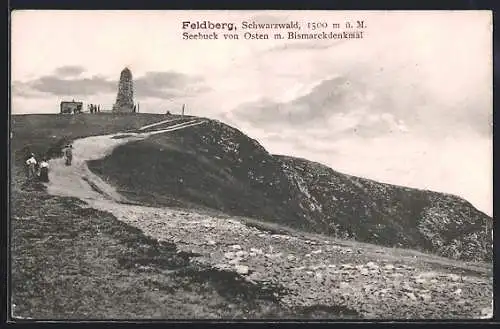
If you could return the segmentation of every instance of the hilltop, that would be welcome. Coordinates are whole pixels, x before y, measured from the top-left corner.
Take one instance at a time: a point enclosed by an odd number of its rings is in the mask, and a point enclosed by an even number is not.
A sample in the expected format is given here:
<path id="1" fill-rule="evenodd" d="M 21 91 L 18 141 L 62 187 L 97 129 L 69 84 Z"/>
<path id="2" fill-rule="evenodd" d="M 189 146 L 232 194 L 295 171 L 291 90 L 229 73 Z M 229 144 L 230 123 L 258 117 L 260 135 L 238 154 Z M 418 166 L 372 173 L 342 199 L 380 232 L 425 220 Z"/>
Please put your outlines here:
<path id="1" fill-rule="evenodd" d="M 118 188 L 119 192 L 140 203 L 153 206 L 191 207 L 216 210 L 226 214 L 253 218 L 265 222 L 279 224 L 295 229 L 390 247 L 408 248 L 466 261 L 491 261 L 492 249 L 491 225 L 492 219 L 461 198 L 452 195 L 385 184 L 371 180 L 339 173 L 326 166 L 303 159 L 270 154 L 256 141 L 234 128 L 217 121 L 210 120 L 206 124 L 166 134 L 160 134 L 141 141 L 132 142 L 118 147 L 107 157 L 89 162 L 89 168 Z"/>

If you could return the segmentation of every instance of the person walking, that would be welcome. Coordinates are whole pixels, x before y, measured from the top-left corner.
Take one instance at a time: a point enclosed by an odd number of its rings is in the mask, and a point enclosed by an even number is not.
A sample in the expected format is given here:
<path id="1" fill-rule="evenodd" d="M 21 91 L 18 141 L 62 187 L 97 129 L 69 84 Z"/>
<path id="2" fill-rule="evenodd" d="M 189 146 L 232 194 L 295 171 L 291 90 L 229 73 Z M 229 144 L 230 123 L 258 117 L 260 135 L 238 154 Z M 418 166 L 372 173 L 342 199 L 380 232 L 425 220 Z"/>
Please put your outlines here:
<path id="1" fill-rule="evenodd" d="M 29 158 L 25 161 L 27 172 L 27 178 L 28 182 L 30 182 L 35 178 L 36 174 L 36 169 L 37 161 L 36 161 L 34 153 L 31 153 Z"/>

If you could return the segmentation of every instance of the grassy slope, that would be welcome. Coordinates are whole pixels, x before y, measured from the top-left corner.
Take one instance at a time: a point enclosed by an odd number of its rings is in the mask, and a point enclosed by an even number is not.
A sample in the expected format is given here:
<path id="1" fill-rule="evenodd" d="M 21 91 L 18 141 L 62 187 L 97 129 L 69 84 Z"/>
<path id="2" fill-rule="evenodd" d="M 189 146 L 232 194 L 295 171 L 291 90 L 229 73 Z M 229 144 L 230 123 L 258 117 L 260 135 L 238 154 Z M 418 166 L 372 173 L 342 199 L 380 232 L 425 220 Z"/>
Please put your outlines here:
<path id="1" fill-rule="evenodd" d="M 227 126 L 211 120 L 206 124 L 151 137 L 146 140 L 130 143 L 116 149 L 110 157 L 89 162 L 89 168 L 98 174 L 106 176 L 123 194 L 151 205 L 195 205 L 217 209 L 229 214 L 256 217 L 270 221 L 279 220 L 283 223 L 293 223 L 295 227 L 306 227 L 307 222 L 295 200 L 289 198 L 292 188 L 281 168 L 281 163 L 275 159 L 255 141 Z"/>
<path id="2" fill-rule="evenodd" d="M 334 221 L 338 226 L 338 230 L 349 236 L 361 241 L 390 246 L 406 247 L 434 252 L 442 256 L 470 261 L 485 260 L 492 261 L 492 241 L 491 237 L 492 219 L 472 206 L 469 202 L 452 195 L 391 185 L 339 173 L 326 166 L 303 159 L 284 156 L 277 156 L 282 160 L 303 178 L 310 192 L 323 207 L 323 212 L 329 222 Z"/>
<path id="3" fill-rule="evenodd" d="M 203 125 L 152 137 L 146 140 L 127 144 L 119 147 L 107 158 L 90 162 L 89 166 L 94 172 L 107 178 L 130 198 L 152 205 L 197 205 L 219 210 L 232 215 L 246 216 L 286 225 L 295 228 L 342 237 L 355 238 L 359 241 L 433 252 L 449 257 L 470 260 L 491 260 L 491 240 L 483 223 L 491 223 L 491 219 L 476 210 L 468 203 L 458 198 L 437 193 L 393 186 L 337 173 L 329 168 L 320 165 L 316 166 L 306 160 L 271 155 L 260 145 L 237 130 L 215 121 L 211 121 Z M 304 186 L 310 191 L 311 197 L 302 191 Z"/>
<path id="4" fill-rule="evenodd" d="M 137 128 L 145 124 L 163 120 L 163 115 L 119 115 L 101 114 L 73 116 L 43 115 L 13 116 L 11 125 L 13 131 L 11 169 L 11 256 L 12 300 L 15 316 L 38 318 L 80 319 L 91 318 L 166 318 L 175 316 L 180 318 L 255 317 L 269 318 L 290 316 L 305 317 L 320 316 L 312 310 L 284 310 L 277 304 L 274 293 L 279 293 L 279 287 L 266 288 L 241 281 L 238 276 L 226 272 L 192 267 L 189 262 L 190 254 L 178 253 L 174 245 L 160 244 L 146 237 L 139 231 L 116 220 L 112 215 L 83 207 L 77 199 L 49 196 L 41 185 L 25 186 L 22 171 L 22 160 L 27 150 L 40 154 L 47 152 L 53 156 L 58 155 L 56 151 L 63 142 L 79 137 L 110 133 Z M 333 311 L 328 315 L 335 317 L 337 311 Z"/>

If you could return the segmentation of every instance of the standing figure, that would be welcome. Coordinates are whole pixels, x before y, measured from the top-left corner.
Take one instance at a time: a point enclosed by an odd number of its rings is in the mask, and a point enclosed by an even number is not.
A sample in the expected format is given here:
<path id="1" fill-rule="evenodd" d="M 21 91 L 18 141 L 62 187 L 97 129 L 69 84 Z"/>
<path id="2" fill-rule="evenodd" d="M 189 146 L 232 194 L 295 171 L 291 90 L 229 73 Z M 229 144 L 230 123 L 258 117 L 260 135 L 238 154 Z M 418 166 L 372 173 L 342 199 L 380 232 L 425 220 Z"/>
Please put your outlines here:
<path id="1" fill-rule="evenodd" d="M 36 168 L 37 162 L 33 153 L 32 152 L 30 156 L 26 161 L 27 179 L 29 182 L 33 180 L 35 178 L 36 174 Z"/>
<path id="2" fill-rule="evenodd" d="M 39 180 L 42 182 L 49 182 L 48 172 L 49 166 L 48 162 L 46 157 L 44 157 L 40 164 Z"/>
<path id="3" fill-rule="evenodd" d="M 70 166 L 72 162 L 72 156 L 73 158 L 72 151 L 72 145 L 70 144 L 68 144 L 63 151 L 65 160 L 65 164 L 68 166 Z"/>

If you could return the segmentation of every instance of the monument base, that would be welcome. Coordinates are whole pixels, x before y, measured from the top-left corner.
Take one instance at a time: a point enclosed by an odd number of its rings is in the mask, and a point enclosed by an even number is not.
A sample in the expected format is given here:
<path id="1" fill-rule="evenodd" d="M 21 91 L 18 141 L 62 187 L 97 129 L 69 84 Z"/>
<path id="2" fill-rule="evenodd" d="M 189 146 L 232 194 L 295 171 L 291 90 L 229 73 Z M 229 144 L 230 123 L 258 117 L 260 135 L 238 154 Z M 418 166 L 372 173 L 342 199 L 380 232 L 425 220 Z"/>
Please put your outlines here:
<path id="1" fill-rule="evenodd" d="M 126 105 L 117 105 L 115 104 L 112 109 L 113 112 L 122 113 L 133 113 L 134 111 L 134 106 Z"/>

